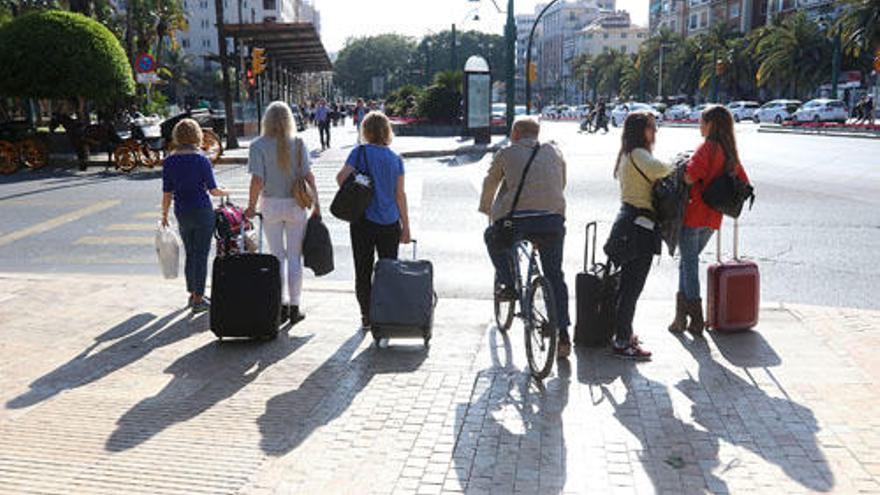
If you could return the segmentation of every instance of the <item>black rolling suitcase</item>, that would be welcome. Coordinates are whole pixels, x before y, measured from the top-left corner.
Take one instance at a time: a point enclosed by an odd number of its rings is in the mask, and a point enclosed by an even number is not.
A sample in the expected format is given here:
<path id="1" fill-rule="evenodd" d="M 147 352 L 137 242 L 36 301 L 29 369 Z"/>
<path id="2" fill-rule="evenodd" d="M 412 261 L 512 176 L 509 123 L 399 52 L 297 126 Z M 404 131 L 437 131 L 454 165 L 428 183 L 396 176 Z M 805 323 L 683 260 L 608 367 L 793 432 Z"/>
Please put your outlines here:
<path id="1" fill-rule="evenodd" d="M 260 217 L 258 253 L 243 252 L 215 258 L 213 264 L 210 315 L 210 328 L 219 339 L 230 338 L 272 339 L 277 336 L 280 320 L 282 290 L 279 260 L 272 254 L 262 254 L 262 217 Z"/>
<path id="2" fill-rule="evenodd" d="M 601 347 L 609 344 L 613 333 L 615 311 L 614 304 L 620 281 L 620 273 L 609 260 L 604 264 L 597 264 L 595 259 L 596 247 L 597 226 L 596 222 L 591 222 L 586 225 L 586 235 L 584 263 L 584 271 L 576 276 L 576 319 L 574 343 L 578 346 Z M 592 254 L 589 248 L 592 243 Z M 590 238 L 592 230 L 592 242 Z M 588 259 L 590 264 L 588 268 Z"/>
<path id="3" fill-rule="evenodd" d="M 433 287 L 433 268 L 430 261 L 416 259 L 416 241 L 413 240 L 413 260 L 379 259 L 375 266 L 371 297 L 370 315 L 371 331 L 376 342 L 383 338 L 421 338 L 427 348 L 432 335 L 433 315 L 437 300 Z"/>

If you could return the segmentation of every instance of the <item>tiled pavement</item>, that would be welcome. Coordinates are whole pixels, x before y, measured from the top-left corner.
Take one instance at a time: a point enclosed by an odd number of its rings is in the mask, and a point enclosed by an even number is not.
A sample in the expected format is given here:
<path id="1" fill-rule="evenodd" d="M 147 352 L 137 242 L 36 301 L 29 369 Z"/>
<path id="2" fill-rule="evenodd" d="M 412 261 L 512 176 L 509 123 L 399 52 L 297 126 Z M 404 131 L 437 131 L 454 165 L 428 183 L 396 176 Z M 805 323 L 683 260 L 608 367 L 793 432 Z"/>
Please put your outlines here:
<path id="1" fill-rule="evenodd" d="M 218 343 L 207 330 L 207 317 L 192 318 L 180 309 L 181 283 L 144 278 L 0 275 L 0 493 L 182 493 L 616 493 L 880 493 L 880 421 L 872 413 L 878 405 L 877 360 L 871 353 L 880 341 L 880 313 L 831 308 L 767 306 L 758 332 L 678 340 L 662 330 L 670 308 L 663 302 L 643 302 L 636 321 L 656 360 L 638 365 L 616 360 L 602 350 L 579 351 L 539 388 L 526 377 L 519 327 L 505 337 L 491 327 L 490 301 L 443 298 L 441 293 L 431 350 L 423 351 L 420 341 L 399 341 L 389 349 L 377 349 L 357 330 L 353 296 L 346 285 L 307 280 L 304 306 L 309 318 L 270 343 Z"/>

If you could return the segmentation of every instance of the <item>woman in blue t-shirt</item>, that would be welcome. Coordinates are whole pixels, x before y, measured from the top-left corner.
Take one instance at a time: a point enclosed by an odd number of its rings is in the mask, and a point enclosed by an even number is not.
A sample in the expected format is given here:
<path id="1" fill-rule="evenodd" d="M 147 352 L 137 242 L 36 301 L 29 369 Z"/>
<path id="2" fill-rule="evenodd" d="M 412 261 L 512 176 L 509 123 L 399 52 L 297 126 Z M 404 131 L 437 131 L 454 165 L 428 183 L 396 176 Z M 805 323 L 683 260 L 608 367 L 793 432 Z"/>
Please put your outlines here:
<path id="1" fill-rule="evenodd" d="M 372 180 L 374 191 L 373 199 L 367 208 L 363 219 L 350 223 L 350 233 L 355 269 L 356 294 L 361 313 L 363 330 L 370 329 L 369 313 L 371 293 L 371 279 L 377 252 L 380 259 L 397 259 L 399 244 L 408 244 L 411 240 L 407 203 L 404 185 L 404 166 L 400 156 L 388 148 L 392 138 L 392 130 L 388 118 L 380 112 L 367 113 L 360 125 L 363 140 L 368 143 L 357 147 L 350 154 L 337 176 L 339 186 L 353 173 L 366 171 Z"/>
<path id="2" fill-rule="evenodd" d="M 188 305 L 194 313 L 205 312 L 209 307 L 204 295 L 207 275 L 207 265 L 211 241 L 215 224 L 215 218 L 209 195 L 220 196 L 229 195 L 226 191 L 216 185 L 211 162 L 201 152 L 199 148 L 202 142 L 202 132 L 198 123 L 191 119 L 182 119 L 173 129 L 173 139 L 176 145 L 175 151 L 163 161 L 162 225 L 168 226 L 168 213 L 173 200 L 174 210 L 185 252 L 185 276 L 189 298 Z"/>

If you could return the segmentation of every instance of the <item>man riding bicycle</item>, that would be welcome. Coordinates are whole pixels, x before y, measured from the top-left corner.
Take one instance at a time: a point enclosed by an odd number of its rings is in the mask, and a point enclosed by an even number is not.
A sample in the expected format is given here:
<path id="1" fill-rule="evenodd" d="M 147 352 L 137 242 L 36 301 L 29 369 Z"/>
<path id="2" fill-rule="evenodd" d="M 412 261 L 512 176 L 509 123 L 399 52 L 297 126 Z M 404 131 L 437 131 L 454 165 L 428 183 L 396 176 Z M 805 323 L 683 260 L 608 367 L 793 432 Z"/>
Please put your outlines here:
<path id="1" fill-rule="evenodd" d="M 532 117 L 521 117 L 515 121 L 511 133 L 510 144 L 496 153 L 483 183 L 479 211 L 489 216 L 494 225 L 508 216 L 525 169 L 532 160 L 511 219 L 519 235 L 538 244 L 543 272 L 552 288 L 557 310 L 559 330 L 558 358 L 565 358 L 570 354 L 571 348 L 569 333 L 568 292 L 562 267 L 565 226 L 565 206 L 566 164 L 561 152 L 555 145 L 538 143 L 540 124 Z M 516 296 L 511 263 L 510 244 L 497 239 L 496 230 L 491 227 L 485 232 L 485 241 L 500 283 L 496 297 L 505 300 L 513 300 Z"/>

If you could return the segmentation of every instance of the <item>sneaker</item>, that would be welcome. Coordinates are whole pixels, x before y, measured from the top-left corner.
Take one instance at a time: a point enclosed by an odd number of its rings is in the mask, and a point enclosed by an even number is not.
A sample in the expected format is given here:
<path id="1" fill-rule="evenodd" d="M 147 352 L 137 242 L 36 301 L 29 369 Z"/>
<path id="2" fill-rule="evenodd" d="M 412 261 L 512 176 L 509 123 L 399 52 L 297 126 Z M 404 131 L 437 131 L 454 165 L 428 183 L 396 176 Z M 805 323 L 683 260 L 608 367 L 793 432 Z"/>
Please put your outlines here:
<path id="1" fill-rule="evenodd" d="M 196 314 L 205 312 L 209 310 L 210 308 L 209 302 L 205 299 L 203 299 L 199 302 L 194 302 L 191 307 L 192 313 Z"/>
<path id="2" fill-rule="evenodd" d="M 613 345 L 613 352 L 615 356 L 623 359 L 642 360 L 650 360 L 652 353 L 643 349 L 638 344 L 632 343 L 624 347 L 618 347 L 617 345 Z"/>
<path id="3" fill-rule="evenodd" d="M 281 307 L 280 314 L 280 323 L 283 324 L 287 322 L 290 316 L 290 306 L 285 304 L 284 303 Z"/>
<path id="4" fill-rule="evenodd" d="M 503 301 L 514 301 L 517 297 L 517 293 L 512 287 L 502 286 L 496 290 L 495 296 L 498 300 Z"/>
<path id="5" fill-rule="evenodd" d="M 385 349 L 389 347 L 389 338 L 380 338 L 377 342 L 377 346 L 380 348 Z"/>
<path id="6" fill-rule="evenodd" d="M 191 294 L 188 298 L 187 305 L 186 303 L 186 308 L 192 308 L 193 304 L 193 299 L 194 299 L 192 295 Z"/>
<path id="7" fill-rule="evenodd" d="M 567 339 L 560 338 L 558 342 L 557 351 L 557 359 L 566 359 L 570 356 L 571 352 L 571 342 Z"/>

